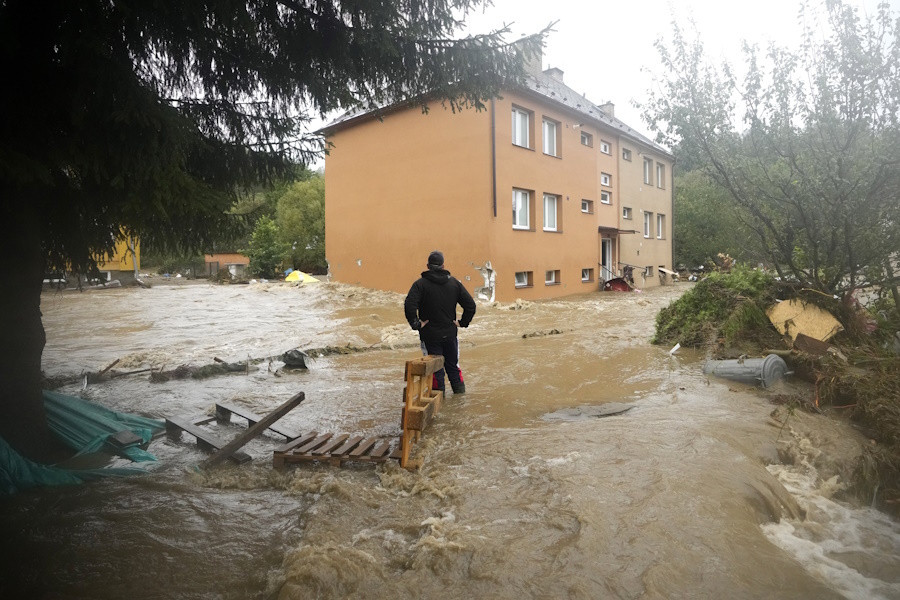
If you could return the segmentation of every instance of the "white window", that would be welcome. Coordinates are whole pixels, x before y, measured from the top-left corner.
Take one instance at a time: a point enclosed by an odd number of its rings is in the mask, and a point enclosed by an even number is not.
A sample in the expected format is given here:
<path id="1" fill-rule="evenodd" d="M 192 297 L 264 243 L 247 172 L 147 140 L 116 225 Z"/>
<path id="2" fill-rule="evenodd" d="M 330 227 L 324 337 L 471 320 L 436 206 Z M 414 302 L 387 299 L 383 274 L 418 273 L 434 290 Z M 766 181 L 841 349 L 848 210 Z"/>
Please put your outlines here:
<path id="1" fill-rule="evenodd" d="M 543 227 L 544 231 L 557 231 L 557 214 L 558 198 L 556 195 L 548 194 L 544 194 L 543 199 L 544 204 Z"/>
<path id="2" fill-rule="evenodd" d="M 513 189 L 512 201 L 513 221 L 513 229 L 530 229 L 530 193 L 525 190 Z"/>
<path id="3" fill-rule="evenodd" d="M 593 201 L 585 199 L 582 199 L 581 204 L 581 211 L 584 213 L 593 214 Z"/>
<path id="4" fill-rule="evenodd" d="M 644 158 L 643 164 L 644 172 L 643 171 L 644 179 L 644 183 L 647 184 L 652 185 L 652 178 L 653 160 L 648 158 Z"/>
<path id="5" fill-rule="evenodd" d="M 589 133 L 582 131 L 580 135 L 581 144 L 589 147 L 593 147 L 593 136 Z"/>
<path id="6" fill-rule="evenodd" d="M 653 276 L 653 267 L 651 266 L 646 266 L 644 269 L 643 275 L 645 278 L 649 278 Z"/>
<path id="7" fill-rule="evenodd" d="M 531 113 L 515 107 L 512 110 L 512 143 L 516 145 L 528 148 L 530 145 L 529 134 Z"/>
<path id="8" fill-rule="evenodd" d="M 632 152 L 630 149 L 624 148 L 622 150 L 622 156 L 623 160 L 630 161 L 632 160 Z"/>
<path id="9" fill-rule="evenodd" d="M 548 155 L 557 156 L 557 122 L 543 118 L 543 152 Z"/>
<path id="10" fill-rule="evenodd" d="M 601 173 L 601 185 L 607 186 L 611 186 L 611 175 L 607 173 Z"/>
<path id="11" fill-rule="evenodd" d="M 526 287 L 531 286 L 532 272 L 515 272 L 515 287 Z"/>
<path id="12" fill-rule="evenodd" d="M 657 183 L 657 187 L 664 189 L 665 187 L 665 165 L 661 163 L 657 163 L 656 169 Z"/>
<path id="13" fill-rule="evenodd" d="M 652 220 L 653 212 L 644 212 L 644 238 L 651 238 L 652 226 Z"/>
<path id="14" fill-rule="evenodd" d="M 601 203 L 606 204 L 611 204 L 611 192 L 610 192 L 606 190 L 602 190 L 600 194 L 600 199 Z"/>
<path id="15" fill-rule="evenodd" d="M 581 278 L 582 282 L 588 282 L 593 281 L 593 268 L 583 268 Z"/>
<path id="16" fill-rule="evenodd" d="M 657 214 L 657 239 L 665 239 L 665 215 L 661 214 Z"/>
<path id="17" fill-rule="evenodd" d="M 600 142 L 600 151 L 605 154 L 611 154 L 610 143 L 606 141 L 602 140 Z"/>
<path id="18" fill-rule="evenodd" d="M 560 270 L 547 270 L 545 276 L 545 285 L 554 285 L 560 283 Z"/>
<path id="19" fill-rule="evenodd" d="M 629 207 L 623 207 L 623 219 L 632 219 L 632 209 Z"/>

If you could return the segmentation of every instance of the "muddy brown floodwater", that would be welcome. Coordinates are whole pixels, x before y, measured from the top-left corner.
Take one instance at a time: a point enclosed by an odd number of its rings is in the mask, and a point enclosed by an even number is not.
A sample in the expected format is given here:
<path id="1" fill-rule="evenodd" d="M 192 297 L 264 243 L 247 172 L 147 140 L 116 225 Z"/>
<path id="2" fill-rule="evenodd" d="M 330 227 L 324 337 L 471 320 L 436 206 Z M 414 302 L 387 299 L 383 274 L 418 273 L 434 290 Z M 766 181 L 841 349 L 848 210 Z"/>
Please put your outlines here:
<path id="1" fill-rule="evenodd" d="M 703 376 L 701 354 L 649 345 L 656 312 L 687 289 L 683 283 L 638 294 L 596 293 L 563 300 L 480 307 L 471 327 L 461 333 L 461 362 L 469 393 L 449 398 L 418 448 L 425 467 L 409 473 L 396 466 L 293 466 L 280 473 L 270 468 L 275 437 L 262 436 L 247 447 L 254 463 L 203 474 L 195 467 L 205 456 L 190 440 L 156 439 L 148 449 L 159 458 L 147 475 L 23 493 L 0 500 L 3 547 L 0 597 L 113 599 L 374 598 L 900 598 L 900 528 L 880 513 L 833 500 L 841 482 L 818 474 L 816 449 L 826 438 L 855 440 L 854 429 L 830 422 L 812 439 L 789 424 L 783 431 L 771 424 L 768 392 Z M 254 365 L 249 373 L 151 384 L 144 375 L 119 378 L 107 383 L 62 388 L 114 409 L 155 417 L 209 413 L 217 400 L 227 400 L 266 414 L 301 389 L 308 399 L 282 421 L 296 430 L 397 435 L 404 362 L 418 355 L 417 339 L 402 319 L 402 296 L 333 284 L 293 287 L 283 284 L 216 286 L 203 283 L 79 293 L 46 292 L 41 301 L 48 341 L 42 361 L 47 375 L 78 374 L 120 360 L 116 368 L 166 367 L 277 355 L 292 347 L 364 346 L 370 351 L 316 358 L 305 372 L 276 374 L 279 363 Z M 597 417 L 608 402 L 633 406 L 619 416 Z M 234 437 L 244 425 L 215 425 L 222 437 Z M 778 447 L 794 456 L 794 464 L 780 465 Z"/>

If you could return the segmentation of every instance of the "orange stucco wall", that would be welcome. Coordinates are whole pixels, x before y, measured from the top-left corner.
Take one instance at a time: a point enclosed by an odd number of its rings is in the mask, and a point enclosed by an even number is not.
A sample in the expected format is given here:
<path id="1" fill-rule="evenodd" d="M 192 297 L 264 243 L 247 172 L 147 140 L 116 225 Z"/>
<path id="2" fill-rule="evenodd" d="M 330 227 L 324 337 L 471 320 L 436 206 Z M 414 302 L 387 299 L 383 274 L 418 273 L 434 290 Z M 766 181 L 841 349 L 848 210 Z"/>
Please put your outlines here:
<path id="1" fill-rule="evenodd" d="M 406 292 L 425 266 L 429 251 L 440 248 L 446 255 L 446 267 L 472 291 L 473 285 L 481 285 L 481 278 L 472 266 L 490 259 L 486 242 L 491 206 L 490 113 L 471 110 L 455 114 L 437 104 L 426 115 L 416 108 L 387 114 L 382 121 L 372 119 L 328 137 L 333 146 L 326 159 L 326 256 L 333 279 L 372 288 Z"/>
<path id="2" fill-rule="evenodd" d="M 425 266 L 428 253 L 435 248 L 444 251 L 448 268 L 472 292 L 484 283 L 477 268 L 489 261 L 495 274 L 495 300 L 506 302 L 519 298 L 536 299 L 596 291 L 600 284 L 601 236 L 598 227 L 615 229 L 619 224 L 620 204 L 619 138 L 612 132 L 578 118 L 577 113 L 527 93 L 507 93 L 485 111 L 468 110 L 455 114 L 437 104 L 425 115 L 417 107 L 388 113 L 381 120 L 367 119 L 336 129 L 329 137 L 332 147 L 326 161 L 326 257 L 334 280 L 404 293 Z M 528 190 L 532 199 L 529 230 L 513 229 L 512 206 L 513 188 Z M 512 107 L 530 112 L 532 123 L 529 148 L 512 144 Z M 558 231 L 543 231 L 543 194 L 558 196 Z M 542 121 L 545 117 L 557 123 L 557 156 L 543 153 Z M 516 287 L 515 272 L 531 272 L 531 286 Z M 559 283 L 545 284 L 546 271 L 559 271 Z M 618 262 L 618 243 L 613 244 L 612 267 Z M 582 269 L 593 269 L 590 281 L 582 281 Z M 609 204 L 601 202 L 601 190 L 611 193 Z M 582 211 L 582 199 L 592 202 L 592 211 Z M 591 135 L 591 145 L 582 144 L 582 131 Z M 609 184 L 601 183 L 601 174 L 609 174 Z M 609 145 L 608 152 L 601 151 L 602 141 Z M 496 180 L 491 176 L 496 162 Z"/>

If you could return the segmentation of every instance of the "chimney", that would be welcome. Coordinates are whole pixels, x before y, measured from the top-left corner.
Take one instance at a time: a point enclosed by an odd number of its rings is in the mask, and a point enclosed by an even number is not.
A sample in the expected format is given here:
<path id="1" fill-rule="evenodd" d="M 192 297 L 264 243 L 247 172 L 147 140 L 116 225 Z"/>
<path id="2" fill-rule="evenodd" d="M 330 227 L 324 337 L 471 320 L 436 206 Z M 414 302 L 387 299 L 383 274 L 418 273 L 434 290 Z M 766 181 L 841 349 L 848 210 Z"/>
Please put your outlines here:
<path id="1" fill-rule="evenodd" d="M 604 113 L 610 117 L 615 117 L 614 112 L 614 103 L 608 102 L 599 107 Z"/>
<path id="2" fill-rule="evenodd" d="M 563 77 L 564 73 L 561 69 L 557 68 L 548 68 L 542 72 L 552 79 L 560 83 L 563 83 Z"/>

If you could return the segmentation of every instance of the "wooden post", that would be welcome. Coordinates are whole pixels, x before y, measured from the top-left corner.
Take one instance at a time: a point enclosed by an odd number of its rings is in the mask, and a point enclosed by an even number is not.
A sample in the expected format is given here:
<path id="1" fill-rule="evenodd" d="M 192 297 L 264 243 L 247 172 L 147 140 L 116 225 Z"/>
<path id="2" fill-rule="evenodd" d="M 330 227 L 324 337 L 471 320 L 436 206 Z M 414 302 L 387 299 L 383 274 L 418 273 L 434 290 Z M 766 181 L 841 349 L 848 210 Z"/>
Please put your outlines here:
<path id="1" fill-rule="evenodd" d="M 245 432 L 230 442 L 208 459 L 201 464 L 201 468 L 209 468 L 223 461 L 251 440 L 262 432 L 305 399 L 305 392 L 299 392 L 271 413 L 263 418 L 258 422 L 249 427 Z"/>

